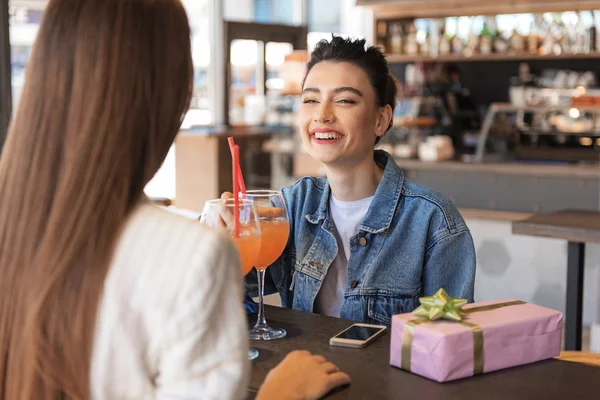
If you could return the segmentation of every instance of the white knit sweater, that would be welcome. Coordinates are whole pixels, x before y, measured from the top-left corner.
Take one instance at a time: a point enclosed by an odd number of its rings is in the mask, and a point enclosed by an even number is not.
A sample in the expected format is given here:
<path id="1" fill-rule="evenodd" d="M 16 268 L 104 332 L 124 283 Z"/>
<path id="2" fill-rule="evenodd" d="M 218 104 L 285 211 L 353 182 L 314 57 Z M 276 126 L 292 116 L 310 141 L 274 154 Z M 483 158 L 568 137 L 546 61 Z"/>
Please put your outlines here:
<path id="1" fill-rule="evenodd" d="M 242 281 L 238 257 L 231 239 L 200 224 L 151 205 L 142 204 L 130 217 L 120 237 L 105 284 L 98 312 L 91 371 L 92 400 L 154 399 L 245 399 L 249 375 L 247 325 L 242 303 Z"/>

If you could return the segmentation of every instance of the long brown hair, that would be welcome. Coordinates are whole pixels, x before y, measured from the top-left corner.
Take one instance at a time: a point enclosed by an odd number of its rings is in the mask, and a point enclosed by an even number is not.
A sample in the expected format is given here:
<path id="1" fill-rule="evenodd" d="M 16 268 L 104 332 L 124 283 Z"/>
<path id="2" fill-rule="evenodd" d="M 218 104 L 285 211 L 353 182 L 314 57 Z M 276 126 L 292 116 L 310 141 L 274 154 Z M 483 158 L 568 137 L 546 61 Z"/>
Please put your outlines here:
<path id="1" fill-rule="evenodd" d="M 0 400 L 84 399 L 89 397 L 89 376 L 97 307 L 116 242 L 127 217 L 143 197 L 143 189 L 161 165 L 177 133 L 191 96 L 193 73 L 190 45 L 190 30 L 184 9 L 178 0 L 50 0 L 28 66 L 22 97 L 0 159 Z"/>

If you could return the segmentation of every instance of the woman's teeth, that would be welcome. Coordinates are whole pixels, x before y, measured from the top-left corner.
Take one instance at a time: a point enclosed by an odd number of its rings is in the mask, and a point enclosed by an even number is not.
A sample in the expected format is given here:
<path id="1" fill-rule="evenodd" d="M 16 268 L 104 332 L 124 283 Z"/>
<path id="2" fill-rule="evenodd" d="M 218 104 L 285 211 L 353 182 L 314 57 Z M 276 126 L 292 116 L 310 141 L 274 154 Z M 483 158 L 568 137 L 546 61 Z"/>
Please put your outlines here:
<path id="1" fill-rule="evenodd" d="M 341 134 L 333 132 L 319 132 L 314 134 L 314 138 L 321 140 L 332 140 L 341 138 L 342 136 Z"/>

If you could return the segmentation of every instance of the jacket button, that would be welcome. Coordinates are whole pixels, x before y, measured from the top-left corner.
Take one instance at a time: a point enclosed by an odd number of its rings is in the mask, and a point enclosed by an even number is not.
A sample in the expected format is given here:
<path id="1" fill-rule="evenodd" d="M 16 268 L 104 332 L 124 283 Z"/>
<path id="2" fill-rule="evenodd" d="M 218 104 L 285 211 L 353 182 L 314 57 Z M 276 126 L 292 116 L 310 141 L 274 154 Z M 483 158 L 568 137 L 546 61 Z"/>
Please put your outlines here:
<path id="1" fill-rule="evenodd" d="M 361 237 L 359 240 L 359 245 L 363 247 L 367 245 L 367 241 L 365 237 Z"/>
<path id="2" fill-rule="evenodd" d="M 358 283 L 356 280 L 354 280 L 350 283 L 352 284 L 350 285 L 352 289 L 356 288 L 356 287 Z"/>

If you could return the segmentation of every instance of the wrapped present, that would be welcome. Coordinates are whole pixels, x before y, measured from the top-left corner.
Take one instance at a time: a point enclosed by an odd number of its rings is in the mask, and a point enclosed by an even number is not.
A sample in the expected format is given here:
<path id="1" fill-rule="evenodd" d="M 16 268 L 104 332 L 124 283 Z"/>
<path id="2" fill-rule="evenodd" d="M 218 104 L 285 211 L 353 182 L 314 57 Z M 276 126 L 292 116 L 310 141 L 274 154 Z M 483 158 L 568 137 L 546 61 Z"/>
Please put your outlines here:
<path id="1" fill-rule="evenodd" d="M 469 304 L 463 299 L 452 298 L 442 289 L 434 296 L 422 298 L 420 307 L 410 314 L 401 314 L 393 316 L 392 321 L 390 364 L 394 366 L 439 382 L 445 382 L 552 358 L 559 355 L 561 347 L 562 323 L 562 313 L 529 303 L 511 299 Z"/>

